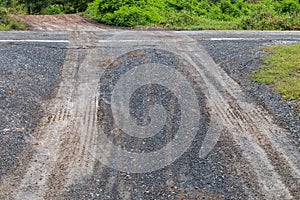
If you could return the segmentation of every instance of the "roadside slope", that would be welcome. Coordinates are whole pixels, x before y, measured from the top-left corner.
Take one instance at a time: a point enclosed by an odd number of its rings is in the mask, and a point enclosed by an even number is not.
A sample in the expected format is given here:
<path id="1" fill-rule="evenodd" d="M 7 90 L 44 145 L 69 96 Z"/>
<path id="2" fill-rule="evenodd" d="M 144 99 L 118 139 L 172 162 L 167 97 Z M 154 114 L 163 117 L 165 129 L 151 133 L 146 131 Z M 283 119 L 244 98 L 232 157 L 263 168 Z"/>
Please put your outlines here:
<path id="1" fill-rule="evenodd" d="M 61 31 L 96 31 L 98 30 L 112 28 L 111 26 L 103 25 L 95 22 L 91 20 L 88 20 L 82 17 L 77 14 L 61 14 L 57 15 L 14 15 L 14 17 L 20 20 L 29 25 L 30 30 L 40 30 Z"/>

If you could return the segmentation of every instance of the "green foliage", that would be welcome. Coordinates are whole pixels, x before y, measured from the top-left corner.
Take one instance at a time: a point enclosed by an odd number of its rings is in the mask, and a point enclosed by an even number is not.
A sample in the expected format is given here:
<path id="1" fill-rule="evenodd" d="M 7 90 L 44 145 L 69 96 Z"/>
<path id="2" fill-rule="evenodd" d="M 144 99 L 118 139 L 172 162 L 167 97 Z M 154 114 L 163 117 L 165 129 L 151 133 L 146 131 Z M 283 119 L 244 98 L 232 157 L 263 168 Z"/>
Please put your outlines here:
<path id="1" fill-rule="evenodd" d="M 54 5 L 50 5 L 42 12 L 45 14 L 51 15 L 54 14 L 62 14 L 64 13 L 63 9 L 64 11 L 63 5 L 55 4 Z"/>
<path id="2" fill-rule="evenodd" d="M 300 7 L 296 0 L 283 0 L 283 3 L 274 3 L 271 1 L 264 1 L 264 4 L 252 5 L 251 12 L 248 16 L 243 17 L 241 25 L 242 29 L 248 29 L 271 30 L 300 30 Z"/>
<path id="3" fill-rule="evenodd" d="M 0 7 L 4 7 L 11 13 L 23 14 L 29 12 L 32 14 L 53 14 L 85 12 L 85 15 L 102 23 L 120 26 L 161 26 L 170 28 L 187 29 L 248 29 L 271 30 L 300 30 L 300 7 L 299 0 L 93 0 L 1 0 Z"/>
<path id="4" fill-rule="evenodd" d="M 6 7 L 4 8 L 12 7 L 13 3 L 12 5 L 12 0 L 2 0 L 0 3 L 0 7 Z"/>
<path id="5" fill-rule="evenodd" d="M 50 14 L 71 13 L 84 12 L 87 8 L 88 3 L 92 2 L 92 0 L 1 0 L 0 5 L 1 7 L 5 7 L 7 8 L 14 13 L 18 13 L 37 14 Z"/>
<path id="6" fill-rule="evenodd" d="M 241 9 L 238 8 L 236 4 L 231 3 L 231 1 L 229 0 L 221 0 L 220 5 L 221 6 L 219 6 L 222 13 L 233 17 L 240 17 L 241 15 Z"/>
<path id="7" fill-rule="evenodd" d="M 190 25 L 191 24 L 197 24 L 197 23 L 199 20 L 199 18 L 194 16 L 190 13 L 186 11 L 182 11 L 182 12 L 173 13 L 173 15 L 167 16 L 167 21 L 166 25 L 168 25 L 170 27 L 186 27 Z"/>
<path id="8" fill-rule="evenodd" d="M 112 13 L 107 13 L 101 16 L 101 21 L 105 22 L 108 24 L 120 26 L 128 26 L 147 25 L 159 22 L 159 16 L 157 15 L 153 15 L 149 10 L 140 8 L 141 7 L 133 6 L 128 7 L 130 6 L 125 5 L 120 8 Z"/>
<path id="9" fill-rule="evenodd" d="M 9 23 L 8 19 L 7 10 L 5 8 L 1 7 L 0 8 L 0 24 L 8 25 L 7 24 Z"/>
<path id="10" fill-rule="evenodd" d="M 0 30 L 4 30 L 19 29 L 23 29 L 27 26 L 25 24 L 18 21 L 14 19 L 8 15 L 8 10 L 6 8 L 0 7 Z"/>
<path id="11" fill-rule="evenodd" d="M 300 11 L 300 3 L 299 3 L 295 0 L 282 0 L 280 3 L 274 4 L 274 9 L 278 11 L 278 12 L 282 14 L 285 13 L 295 14 L 298 13 L 299 15 Z"/>
<path id="12" fill-rule="evenodd" d="M 71 13 L 84 12 L 87 8 L 88 3 L 92 2 L 92 0 L 60 0 L 52 0 L 52 4 L 55 3 L 55 4 L 59 4 L 63 6 L 63 10 L 61 10 L 65 13 Z"/>
<path id="13" fill-rule="evenodd" d="M 150 6 L 155 4 L 155 1 L 139 0 L 97 0 L 89 4 L 86 13 L 93 18 L 101 22 L 112 25 L 123 26 L 150 25 L 159 22 L 164 19 L 160 16 L 160 12 L 159 7 L 162 5 L 157 4 L 157 6 Z"/>
<path id="14" fill-rule="evenodd" d="M 214 24 L 221 24 L 225 25 L 220 29 L 227 29 L 231 27 L 238 29 L 282 30 L 300 30 L 299 24 L 300 12 L 299 3 L 295 0 L 281 0 L 277 1 L 269 0 L 262 0 L 258 3 L 254 4 L 249 3 L 242 0 L 156 0 L 96 0 L 88 5 L 86 12 L 88 16 L 100 22 L 112 25 L 123 26 L 153 25 L 173 28 L 178 28 L 205 27 L 211 29 L 215 29 Z M 204 20 L 208 21 L 211 20 L 210 27 L 202 24 Z M 223 23 L 217 23 L 218 21 Z"/>
<path id="15" fill-rule="evenodd" d="M 88 6 L 85 12 L 86 14 L 92 18 L 97 19 L 101 16 L 100 15 L 99 6 L 102 0 L 96 0 L 88 4 Z"/>
<path id="16" fill-rule="evenodd" d="M 271 13 L 253 12 L 252 14 L 244 18 L 242 21 L 241 27 L 244 29 L 248 29 L 267 30 L 300 30 L 300 20 L 299 15 L 294 14 L 292 15 L 289 14 L 281 16 L 278 16 Z"/>

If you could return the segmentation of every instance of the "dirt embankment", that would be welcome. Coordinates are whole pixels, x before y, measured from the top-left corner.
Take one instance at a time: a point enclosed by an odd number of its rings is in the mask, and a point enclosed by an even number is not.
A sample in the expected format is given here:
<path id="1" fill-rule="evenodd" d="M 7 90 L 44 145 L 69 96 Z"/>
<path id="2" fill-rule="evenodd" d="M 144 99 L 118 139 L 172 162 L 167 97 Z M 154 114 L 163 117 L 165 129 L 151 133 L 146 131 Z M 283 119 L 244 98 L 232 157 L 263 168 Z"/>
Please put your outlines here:
<path id="1" fill-rule="evenodd" d="M 14 15 L 14 17 L 24 22 L 29 25 L 30 30 L 42 30 L 69 31 L 94 31 L 103 29 L 112 28 L 111 26 L 110 26 L 99 24 L 95 21 L 86 19 L 76 14 L 61 14 L 59 15 Z"/>

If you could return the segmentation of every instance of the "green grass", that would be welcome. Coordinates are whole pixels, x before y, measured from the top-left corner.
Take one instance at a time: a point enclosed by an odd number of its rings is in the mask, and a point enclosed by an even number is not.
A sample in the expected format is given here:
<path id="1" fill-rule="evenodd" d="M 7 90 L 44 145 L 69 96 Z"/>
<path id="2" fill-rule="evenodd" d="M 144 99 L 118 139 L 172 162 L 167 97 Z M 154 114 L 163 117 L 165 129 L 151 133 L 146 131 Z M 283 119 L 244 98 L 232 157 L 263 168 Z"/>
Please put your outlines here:
<path id="1" fill-rule="evenodd" d="M 268 84 L 272 84 L 277 91 L 283 95 L 285 99 L 296 100 L 300 100 L 300 44 L 295 44 L 297 45 L 292 45 L 271 47 L 267 47 L 265 50 L 273 55 L 264 59 L 264 65 L 260 67 L 258 71 L 254 72 L 252 79 L 257 82 Z"/>

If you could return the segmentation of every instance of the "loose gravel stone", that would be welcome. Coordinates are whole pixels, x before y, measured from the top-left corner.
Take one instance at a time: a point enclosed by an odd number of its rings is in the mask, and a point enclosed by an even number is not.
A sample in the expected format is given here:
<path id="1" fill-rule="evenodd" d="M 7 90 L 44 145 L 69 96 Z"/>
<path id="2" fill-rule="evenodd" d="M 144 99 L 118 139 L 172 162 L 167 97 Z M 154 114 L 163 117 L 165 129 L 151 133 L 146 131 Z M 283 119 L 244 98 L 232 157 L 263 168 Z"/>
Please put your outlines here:
<path id="1" fill-rule="evenodd" d="M 27 43 L 23 44 L 13 43 L 0 44 L 0 121 L 0 180 L 4 174 L 11 172 L 13 164 L 18 161 L 19 153 L 26 148 L 30 148 L 26 142 L 26 138 L 28 138 L 38 124 L 40 119 L 43 114 L 43 108 L 47 102 L 55 92 L 55 87 L 59 80 L 60 71 L 64 60 L 66 49 L 65 45 L 60 44 L 55 48 L 36 43 L 32 44 Z"/>
<path id="2" fill-rule="evenodd" d="M 261 64 L 262 66 L 262 60 L 270 54 L 263 52 L 263 47 L 272 45 L 285 44 L 284 42 L 274 41 L 261 41 L 209 41 L 201 42 L 201 44 L 218 64 L 237 82 L 241 85 L 247 95 L 259 105 L 263 105 L 274 117 L 277 123 L 284 128 L 291 131 L 293 133 L 291 136 L 299 148 L 300 144 L 300 112 L 297 108 L 300 103 L 283 99 L 283 97 L 270 86 L 251 81 L 250 77 L 253 72 L 258 69 Z"/>

